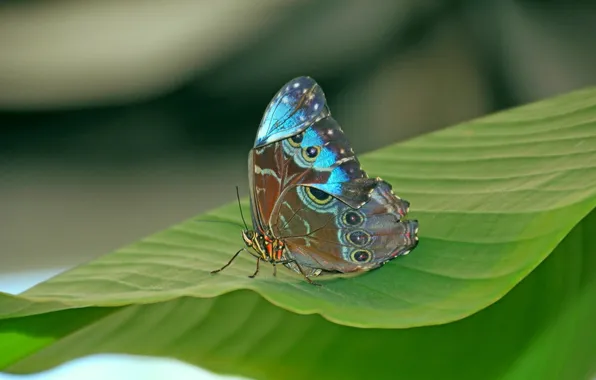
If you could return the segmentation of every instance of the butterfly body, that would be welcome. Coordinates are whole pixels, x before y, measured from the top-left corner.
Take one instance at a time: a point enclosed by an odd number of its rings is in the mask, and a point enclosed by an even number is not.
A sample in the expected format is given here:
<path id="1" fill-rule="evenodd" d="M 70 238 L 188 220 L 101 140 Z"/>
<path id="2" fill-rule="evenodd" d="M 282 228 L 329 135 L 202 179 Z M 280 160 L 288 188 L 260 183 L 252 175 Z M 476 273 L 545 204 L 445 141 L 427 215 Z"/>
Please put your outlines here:
<path id="1" fill-rule="evenodd" d="M 417 246 L 418 221 L 404 220 L 410 204 L 393 193 L 391 185 L 379 178 L 369 178 L 362 168 L 339 124 L 330 114 L 323 92 L 316 82 L 308 77 L 299 77 L 287 83 L 275 96 L 265 111 L 253 148 L 249 153 L 249 181 L 253 230 L 242 233 L 245 245 L 256 252 L 257 266 L 261 260 L 283 265 L 301 274 L 310 282 L 310 278 L 326 273 L 347 273 L 362 272 L 377 268 L 396 257 L 406 254 Z"/>
<path id="2" fill-rule="evenodd" d="M 265 261 L 273 263 L 283 262 L 285 250 L 285 243 L 281 240 L 273 238 L 268 235 L 258 233 L 252 230 L 242 231 L 243 239 L 247 247 L 254 249 L 259 256 Z"/>
<path id="3" fill-rule="evenodd" d="M 251 249 L 255 252 L 258 261 L 265 261 L 271 263 L 275 269 L 277 264 L 281 264 L 303 275 L 309 282 L 314 284 L 309 277 L 319 275 L 322 270 L 317 268 L 303 268 L 296 264 L 296 260 L 288 250 L 284 240 L 273 237 L 269 234 L 260 233 L 254 230 L 246 230 L 242 232 L 242 237 L 247 248 Z M 251 277 L 255 277 L 258 272 L 258 265 L 257 270 Z M 274 275 L 276 273 L 274 268 Z"/>

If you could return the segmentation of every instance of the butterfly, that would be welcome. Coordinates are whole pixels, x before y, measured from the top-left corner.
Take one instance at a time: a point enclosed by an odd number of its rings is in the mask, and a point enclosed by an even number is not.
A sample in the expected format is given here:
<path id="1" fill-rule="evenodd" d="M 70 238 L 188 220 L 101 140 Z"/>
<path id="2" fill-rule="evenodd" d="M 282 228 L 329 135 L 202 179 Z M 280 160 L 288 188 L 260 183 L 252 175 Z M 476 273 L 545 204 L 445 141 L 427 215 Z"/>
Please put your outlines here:
<path id="1" fill-rule="evenodd" d="M 276 276 L 276 265 L 281 264 L 300 274 L 310 283 L 317 285 L 311 278 L 325 274 L 366 272 L 380 267 L 394 258 L 407 254 L 418 245 L 418 220 L 405 220 L 410 206 L 409 202 L 395 195 L 390 184 L 380 178 L 370 178 L 362 168 L 338 122 L 332 117 L 321 87 L 311 78 L 306 76 L 292 79 L 278 91 L 264 112 L 248 162 L 252 229 L 246 228 L 241 232 L 245 247 L 241 249 L 220 269 L 210 272 L 215 274 L 229 266 L 240 253 L 246 251 L 257 258 L 256 271 L 249 277 L 254 278 L 258 273 L 261 260 L 272 264 Z"/>

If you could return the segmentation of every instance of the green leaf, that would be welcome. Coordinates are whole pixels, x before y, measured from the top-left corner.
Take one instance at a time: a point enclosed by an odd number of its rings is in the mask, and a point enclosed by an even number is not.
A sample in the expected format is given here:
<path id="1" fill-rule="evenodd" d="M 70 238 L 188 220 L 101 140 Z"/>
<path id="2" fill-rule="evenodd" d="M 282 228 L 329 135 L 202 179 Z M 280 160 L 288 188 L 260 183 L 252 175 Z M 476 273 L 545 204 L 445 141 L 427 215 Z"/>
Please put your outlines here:
<path id="1" fill-rule="evenodd" d="M 302 378 L 307 377 L 360 378 L 369 374 L 392 378 L 494 378 L 504 374 L 518 359 L 532 344 L 532 339 L 539 334 L 585 291 L 585 282 L 595 274 L 593 254 L 596 244 L 588 229 L 596 230 L 594 210 L 596 203 L 596 89 L 588 89 L 477 120 L 361 156 L 366 171 L 392 182 L 396 193 L 412 202 L 411 216 L 420 220 L 420 245 L 408 256 L 393 261 L 381 269 L 361 276 L 323 281 L 323 287 L 313 287 L 282 267 L 276 279 L 263 267 L 257 279 L 246 278 L 254 271 L 254 258 L 245 254 L 217 276 L 208 273 L 224 264 L 242 245 L 238 228 L 224 224 L 187 221 L 45 282 L 17 297 L 0 294 L 0 355 L 0 368 L 19 373 L 38 371 L 79 356 L 101 352 L 120 352 L 173 357 L 219 371 L 239 373 L 258 378 Z M 233 203 L 198 218 L 239 222 L 238 208 Z M 595 358 L 596 353 L 588 353 L 584 360 Z"/>
<path id="2" fill-rule="evenodd" d="M 554 379 L 563 380 L 587 378 L 558 376 L 594 366 L 596 351 L 593 343 L 596 294 L 592 285 L 596 279 L 596 235 L 596 212 L 592 212 L 557 248 L 542 265 L 497 303 L 465 319 L 449 324 L 406 329 L 363 329 L 334 324 L 317 315 L 299 315 L 274 306 L 253 292 L 244 289 L 213 298 L 182 297 L 165 302 L 116 307 L 73 309 L 0 321 L 0 368 L 13 373 L 29 373 L 39 371 L 78 357 L 105 352 L 172 357 L 218 372 L 240 374 L 258 379 L 291 379 L 318 378 L 341 379 L 497 379 L 509 374 L 508 379 Z M 542 347 L 550 325 L 555 326 L 577 307 L 581 318 L 571 319 L 573 330 L 559 335 L 586 339 L 577 346 L 575 340 L 559 347 Z M 543 372 L 544 366 L 558 369 L 544 377 L 528 375 Z M 546 350 L 548 355 L 536 357 Z"/>
<path id="3" fill-rule="evenodd" d="M 535 339 L 525 352 L 518 358 L 507 374 L 504 380 L 525 379 L 536 378 L 545 380 L 550 379 L 593 379 L 596 372 L 596 329 L 594 329 L 594 322 L 596 315 L 596 281 L 592 280 L 592 282 L 578 294 L 578 298 L 560 313 L 560 317 Z"/>

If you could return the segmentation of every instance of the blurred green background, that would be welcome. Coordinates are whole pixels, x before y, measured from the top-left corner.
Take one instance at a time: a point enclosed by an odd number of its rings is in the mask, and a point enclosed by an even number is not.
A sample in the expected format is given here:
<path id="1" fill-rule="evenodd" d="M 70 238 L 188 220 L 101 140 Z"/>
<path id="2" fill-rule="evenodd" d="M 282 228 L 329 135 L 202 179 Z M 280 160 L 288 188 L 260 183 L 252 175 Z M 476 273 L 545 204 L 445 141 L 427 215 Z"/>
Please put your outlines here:
<path id="1" fill-rule="evenodd" d="M 335 118 L 342 124 L 356 152 L 360 154 L 388 144 L 495 111 L 596 84 L 596 5 L 587 1 L 455 1 L 411 0 L 367 2 L 358 0 L 316 2 L 312 1 L 235 0 L 213 1 L 168 0 L 164 1 L 111 0 L 69 1 L 14 1 L 0 3 L 0 275 L 45 268 L 65 268 L 81 263 L 182 220 L 234 199 L 236 186 L 247 196 L 247 157 L 262 114 L 271 97 L 284 83 L 298 75 L 311 75 L 322 85 Z"/>

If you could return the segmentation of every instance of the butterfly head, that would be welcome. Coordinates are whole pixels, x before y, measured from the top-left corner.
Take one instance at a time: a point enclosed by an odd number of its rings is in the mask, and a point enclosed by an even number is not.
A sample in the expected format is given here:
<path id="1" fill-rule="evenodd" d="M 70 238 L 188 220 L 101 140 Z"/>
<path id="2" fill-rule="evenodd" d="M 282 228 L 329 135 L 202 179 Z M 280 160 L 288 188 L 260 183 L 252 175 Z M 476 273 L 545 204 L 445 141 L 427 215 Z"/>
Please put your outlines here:
<path id="1" fill-rule="evenodd" d="M 242 237 L 247 247 L 254 247 L 255 243 L 256 235 L 255 231 L 247 230 L 243 230 L 242 233 Z"/>

